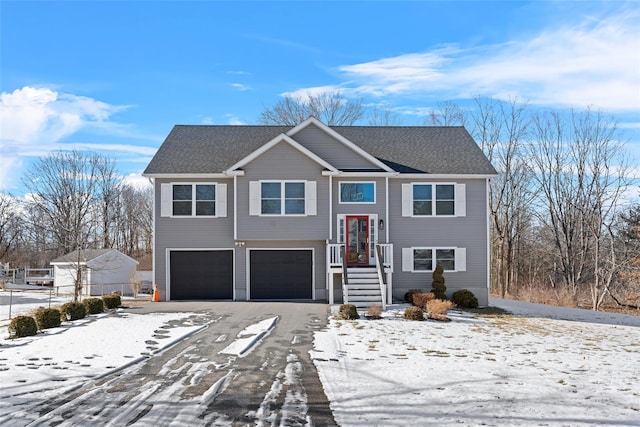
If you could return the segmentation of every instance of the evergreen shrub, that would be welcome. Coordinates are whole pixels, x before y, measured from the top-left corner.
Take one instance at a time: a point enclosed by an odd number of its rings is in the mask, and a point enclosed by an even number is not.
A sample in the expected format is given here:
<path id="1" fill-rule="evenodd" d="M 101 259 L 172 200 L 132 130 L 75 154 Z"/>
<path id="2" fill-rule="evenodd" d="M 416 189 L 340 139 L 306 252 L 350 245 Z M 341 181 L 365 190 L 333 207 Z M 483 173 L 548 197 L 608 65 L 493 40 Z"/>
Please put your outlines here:
<path id="1" fill-rule="evenodd" d="M 37 310 L 34 316 L 39 330 L 41 330 L 58 327 L 61 325 L 61 311 L 57 309 L 53 308 L 42 308 Z"/>
<path id="2" fill-rule="evenodd" d="M 37 334 L 37 326 L 36 322 L 34 318 L 30 316 L 17 316 L 12 319 L 8 326 L 10 338 L 18 338 L 23 337 L 32 336 Z"/>
<path id="3" fill-rule="evenodd" d="M 81 319 L 86 317 L 86 310 L 85 306 L 81 303 L 75 302 L 70 302 L 62 305 L 60 310 L 61 312 L 61 316 L 62 320 L 66 320 L 71 321 Z"/>
<path id="4" fill-rule="evenodd" d="M 98 314 L 104 312 L 104 304 L 102 298 L 88 298 L 83 300 L 83 305 L 85 306 L 87 314 Z"/>
<path id="5" fill-rule="evenodd" d="M 102 296 L 102 299 L 104 303 L 104 307 L 107 309 L 115 309 L 121 306 L 121 299 L 120 295 L 116 293 L 112 293 L 112 294 Z"/>
<path id="6" fill-rule="evenodd" d="M 452 300 L 458 307 L 465 308 L 478 308 L 478 300 L 474 294 L 470 290 L 466 289 L 455 291 L 452 295 Z"/>

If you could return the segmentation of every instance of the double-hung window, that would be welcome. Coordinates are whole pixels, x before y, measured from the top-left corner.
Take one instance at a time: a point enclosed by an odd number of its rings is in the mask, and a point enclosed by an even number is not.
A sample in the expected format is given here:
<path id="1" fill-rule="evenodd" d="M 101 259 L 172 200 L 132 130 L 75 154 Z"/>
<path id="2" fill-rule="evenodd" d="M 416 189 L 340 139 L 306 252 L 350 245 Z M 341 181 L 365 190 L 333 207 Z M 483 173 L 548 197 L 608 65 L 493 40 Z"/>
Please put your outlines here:
<path id="1" fill-rule="evenodd" d="M 402 185 L 402 195 L 403 199 L 402 212 L 403 216 L 424 217 L 442 216 L 446 217 L 466 215 L 465 198 L 465 184 L 441 183 L 413 183 Z"/>
<path id="2" fill-rule="evenodd" d="M 305 181 L 280 181 L 274 182 L 268 181 L 260 182 L 260 204 L 261 208 L 260 215 L 305 215 Z"/>
<path id="3" fill-rule="evenodd" d="M 403 248 L 403 271 L 422 272 L 432 272 L 437 265 L 441 265 L 445 271 L 453 272 L 466 270 L 466 248 L 438 248 L 416 247 L 410 248 Z"/>
<path id="4" fill-rule="evenodd" d="M 206 182 L 200 183 L 181 183 L 172 183 L 162 184 L 162 195 L 161 216 L 182 217 L 226 217 L 226 184 L 222 184 Z"/>
<path id="5" fill-rule="evenodd" d="M 172 189 L 173 203 L 173 216 L 215 216 L 216 210 L 216 188 L 215 184 L 174 184 Z"/>

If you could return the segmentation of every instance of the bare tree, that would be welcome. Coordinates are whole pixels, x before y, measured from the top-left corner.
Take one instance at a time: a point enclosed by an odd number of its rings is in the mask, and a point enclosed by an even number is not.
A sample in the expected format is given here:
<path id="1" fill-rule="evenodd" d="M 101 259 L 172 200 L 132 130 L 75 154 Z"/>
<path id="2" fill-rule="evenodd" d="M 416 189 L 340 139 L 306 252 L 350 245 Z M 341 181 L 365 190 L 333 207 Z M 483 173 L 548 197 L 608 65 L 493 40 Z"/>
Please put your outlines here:
<path id="1" fill-rule="evenodd" d="M 317 95 L 309 94 L 305 97 L 286 95 L 271 108 L 267 108 L 260 114 L 259 122 L 264 125 L 277 125 L 294 126 L 312 116 L 330 126 L 348 126 L 352 125 L 362 118 L 364 114 L 363 99 L 353 99 L 344 97 L 340 92 L 324 92 Z"/>
<path id="2" fill-rule="evenodd" d="M 521 257 L 519 253 L 527 229 L 530 225 L 528 208 L 532 198 L 530 188 L 532 172 L 523 153 L 525 146 L 525 138 L 529 123 L 526 104 L 513 100 L 508 103 L 476 97 L 476 109 L 471 115 L 473 125 L 472 132 L 476 140 L 500 174 L 490 182 L 489 206 L 492 222 L 493 274 L 499 294 L 503 297 L 510 292 L 513 284 L 517 282 L 517 274 Z M 449 111 L 458 111 L 448 104 Z"/>
<path id="3" fill-rule="evenodd" d="M 95 222 L 91 221 L 91 212 L 96 206 L 100 196 L 105 190 L 100 187 L 108 181 L 102 181 L 101 171 L 111 171 L 110 160 L 96 154 L 85 154 L 74 150 L 70 152 L 59 152 L 40 158 L 25 175 L 23 181 L 31 196 L 31 208 L 40 213 L 44 221 L 34 225 L 38 232 L 53 236 L 53 243 L 58 256 L 75 251 L 79 254 L 88 244 Z M 79 298 L 82 288 L 82 272 L 79 259 L 75 284 L 75 301 Z"/>
<path id="4" fill-rule="evenodd" d="M 117 237 L 117 247 L 124 253 L 130 256 L 135 257 L 150 253 L 152 249 L 152 235 L 153 221 L 152 217 L 153 197 L 153 191 L 151 186 L 142 189 L 124 185 L 120 188 L 120 196 L 118 200 Z"/>
<path id="5" fill-rule="evenodd" d="M 611 283 L 608 270 L 602 268 L 603 262 L 602 256 L 614 253 L 602 250 L 605 236 L 612 241 L 611 233 L 604 234 L 613 220 L 622 193 L 628 185 L 627 169 L 615 122 L 589 109 L 581 113 L 573 111 L 568 120 L 556 113 L 538 114 L 534 120 L 534 132 L 530 155 L 536 170 L 535 175 L 543 208 L 538 218 L 552 229 L 556 257 L 561 279 L 570 290 L 575 300 L 581 286 L 588 282 L 593 309 L 597 310 L 602 299 L 603 286 Z"/>
<path id="6" fill-rule="evenodd" d="M 399 115 L 392 110 L 388 108 L 385 109 L 373 108 L 369 114 L 368 119 L 368 126 L 402 126 L 403 122 Z"/>
<path id="7" fill-rule="evenodd" d="M 0 193 L 0 261 L 6 260 L 8 255 L 20 238 L 22 234 L 22 228 L 20 224 L 19 205 L 19 201 L 9 194 L 5 193 Z"/>
<path id="8" fill-rule="evenodd" d="M 463 109 L 453 101 L 444 101 L 438 103 L 435 108 L 434 107 L 425 119 L 425 125 L 440 126 L 466 126 L 467 115 Z"/>

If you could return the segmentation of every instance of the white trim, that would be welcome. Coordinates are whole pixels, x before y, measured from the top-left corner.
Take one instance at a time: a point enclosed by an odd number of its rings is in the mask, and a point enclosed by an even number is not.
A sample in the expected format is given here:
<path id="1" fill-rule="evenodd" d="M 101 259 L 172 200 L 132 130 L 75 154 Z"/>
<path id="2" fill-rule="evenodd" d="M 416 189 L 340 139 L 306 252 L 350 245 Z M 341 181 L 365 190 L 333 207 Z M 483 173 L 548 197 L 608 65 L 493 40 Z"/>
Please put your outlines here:
<path id="1" fill-rule="evenodd" d="M 402 256 L 403 254 L 402 265 L 403 271 L 415 273 L 433 273 L 434 269 L 437 264 L 437 258 L 435 255 L 435 251 L 440 250 L 454 250 L 454 258 L 455 270 L 444 270 L 444 272 L 449 273 L 462 272 L 466 271 L 466 248 L 449 246 L 439 246 L 435 247 L 421 246 L 413 246 L 408 248 L 402 248 Z M 432 270 L 414 270 L 414 250 L 432 250 Z M 459 267 L 458 263 L 462 263 Z"/>
<path id="2" fill-rule="evenodd" d="M 336 214 L 337 221 L 336 238 L 336 243 L 345 244 L 345 256 L 348 249 L 346 246 L 347 242 L 347 226 L 346 217 L 367 217 L 368 221 L 367 235 L 369 240 L 369 246 L 368 251 L 370 256 L 368 261 L 370 265 L 375 264 L 375 245 L 380 241 L 378 224 L 379 214 L 363 213 L 360 214 L 356 213 L 348 213 L 344 214 Z M 371 238 L 371 227 L 373 223 L 374 230 L 373 241 Z M 340 233 L 340 225 L 342 221 L 343 227 L 343 234 Z"/>
<path id="3" fill-rule="evenodd" d="M 399 174 L 388 175 L 392 178 L 407 179 L 423 179 L 428 180 L 439 179 L 454 180 L 477 179 L 485 179 L 495 177 L 499 175 L 495 174 L 433 174 L 425 173 L 421 174 L 417 173 L 409 173 L 403 174 L 401 173 Z"/>
<path id="4" fill-rule="evenodd" d="M 456 183 L 454 190 L 454 212 L 456 217 L 466 217 L 466 184 L 462 183 Z"/>
<path id="5" fill-rule="evenodd" d="M 249 216 L 259 216 L 261 213 L 261 186 L 260 181 L 249 181 Z"/>
<path id="6" fill-rule="evenodd" d="M 434 182 L 430 181 L 418 182 L 402 183 L 402 216 L 416 218 L 453 218 L 466 216 L 466 201 L 464 199 L 462 208 L 458 209 L 458 196 L 466 198 L 465 184 L 450 182 Z M 413 188 L 415 185 L 432 186 L 431 199 L 431 215 L 416 215 L 413 211 Z M 436 186 L 446 186 L 444 185 L 453 186 L 454 194 L 454 213 L 445 215 L 437 215 L 437 209 Z"/>
<path id="7" fill-rule="evenodd" d="M 257 215 L 263 217 L 298 217 L 313 216 L 317 214 L 317 206 L 316 209 L 316 213 L 308 213 L 307 203 L 310 201 L 307 196 L 308 184 L 310 182 L 316 183 L 313 181 L 291 179 L 293 180 L 266 180 L 250 181 L 250 215 L 256 215 L 255 212 L 258 211 Z M 285 184 L 288 183 L 298 183 L 304 185 L 305 193 L 304 197 L 305 205 L 304 213 L 300 214 L 289 214 L 285 213 L 286 209 Z M 262 183 L 279 183 L 281 186 L 281 193 L 280 197 L 281 207 L 281 213 L 277 214 L 268 214 L 262 213 Z M 256 189 L 255 183 L 253 186 L 253 190 L 251 184 L 256 182 L 259 183 L 258 187 L 258 198 L 256 204 L 254 198 Z"/>
<path id="8" fill-rule="evenodd" d="M 394 177 L 398 175 L 398 172 L 375 172 L 371 171 L 363 172 L 343 171 L 339 171 L 338 176 L 346 178 L 360 178 L 358 179 L 367 178 Z"/>
<path id="9" fill-rule="evenodd" d="M 329 175 L 329 187 L 328 192 L 329 190 L 328 204 L 329 210 L 328 208 L 329 213 L 328 218 L 329 216 L 329 230 L 328 228 L 329 234 L 328 239 L 330 242 L 333 238 L 332 222 L 333 214 L 333 192 L 332 190 L 333 176 Z"/>
<path id="10" fill-rule="evenodd" d="M 236 281 L 235 268 L 236 259 L 235 248 L 165 248 L 165 301 L 171 301 L 171 288 L 170 271 L 171 267 L 170 256 L 170 252 L 174 251 L 178 252 L 199 251 L 232 251 L 232 300 L 236 301 Z"/>
<path id="11" fill-rule="evenodd" d="M 367 204 L 371 205 L 376 204 L 377 195 L 376 194 L 377 190 L 376 181 L 338 181 L 338 204 L 351 205 L 363 205 Z M 355 202 L 343 202 L 342 199 L 342 187 L 341 189 L 342 184 L 373 184 L 373 201 Z"/>
<path id="12" fill-rule="evenodd" d="M 282 134 L 277 136 L 262 146 L 227 169 L 225 173 L 231 174 L 236 169 L 244 166 L 269 150 L 273 147 L 281 142 L 285 142 L 287 143 L 323 167 L 332 171 L 336 172 L 339 170 L 333 166 L 285 134 Z"/>
<path id="13" fill-rule="evenodd" d="M 490 233 L 491 225 L 490 210 L 489 206 L 490 198 L 490 178 L 487 178 L 485 182 L 485 198 L 486 207 L 485 205 L 486 217 L 486 277 L 486 281 L 487 291 L 490 292 L 491 274 L 491 242 L 491 237 Z"/>
<path id="14" fill-rule="evenodd" d="M 152 223 L 152 260 L 152 289 L 157 286 L 156 273 L 156 226 L 156 221 L 157 213 L 156 215 L 157 201 L 156 193 L 157 185 L 155 178 L 149 178 L 152 182 L 153 188 L 153 200 Z M 166 289 L 165 292 L 166 295 Z"/>
<path id="15" fill-rule="evenodd" d="M 220 183 L 216 185 L 216 198 L 215 203 L 216 209 L 215 207 L 216 216 L 219 218 L 227 217 L 227 183 Z"/>
<path id="16" fill-rule="evenodd" d="M 237 211 L 238 213 L 237 204 L 237 186 L 238 188 L 237 180 L 237 176 L 234 176 L 233 179 L 233 230 L 234 240 L 238 240 L 238 225 Z"/>
<path id="17" fill-rule="evenodd" d="M 251 297 L 250 293 L 251 289 L 250 278 L 250 269 L 251 263 L 250 252 L 255 250 L 256 251 L 275 251 L 279 250 L 306 251 L 310 250 L 312 254 L 312 284 L 311 282 L 312 290 L 312 295 L 311 299 L 315 301 L 316 299 L 316 291 L 315 287 L 316 283 L 316 259 L 315 248 L 311 247 L 297 248 L 291 247 L 269 248 L 255 247 L 253 248 L 246 248 L 246 282 L 246 300 L 250 301 Z"/>
<path id="18" fill-rule="evenodd" d="M 207 181 L 175 181 L 177 182 L 161 183 L 161 216 L 179 219 L 204 219 L 221 218 L 227 216 L 226 209 L 227 208 L 226 201 L 226 183 L 213 182 Z M 215 208 L 215 215 L 196 215 L 196 207 L 197 203 L 195 191 L 195 185 L 211 185 L 215 187 L 215 199 L 213 200 Z M 192 202 L 192 211 L 191 215 L 173 215 L 173 185 L 188 185 L 192 187 L 191 204 Z M 223 215 L 219 215 L 220 211 L 218 197 L 221 186 L 223 186 L 225 191 L 223 204 L 224 210 Z M 183 200 L 181 201 L 185 202 L 188 200 Z"/>
<path id="19" fill-rule="evenodd" d="M 395 172 L 394 170 L 355 144 L 314 117 L 310 117 L 291 129 L 285 135 L 292 136 L 312 124 L 316 126 L 367 160 L 371 163 L 388 172 Z"/>
<path id="20" fill-rule="evenodd" d="M 385 243 L 389 244 L 389 238 L 390 234 L 389 227 L 390 223 L 389 218 L 389 180 L 387 176 L 385 179 L 385 232 L 386 234 Z"/>
<path id="21" fill-rule="evenodd" d="M 142 174 L 143 177 L 151 178 L 164 179 L 226 179 L 230 178 L 230 175 L 234 175 L 239 173 L 235 172 L 229 174 L 227 173 L 174 173 Z M 245 173 L 242 171 L 238 171 L 240 172 Z"/>
<path id="22" fill-rule="evenodd" d="M 161 217 L 172 217 L 172 190 L 173 186 L 172 183 L 161 183 L 160 202 Z"/>
<path id="23" fill-rule="evenodd" d="M 308 216 L 317 216 L 317 181 L 305 181 L 305 214 Z"/>

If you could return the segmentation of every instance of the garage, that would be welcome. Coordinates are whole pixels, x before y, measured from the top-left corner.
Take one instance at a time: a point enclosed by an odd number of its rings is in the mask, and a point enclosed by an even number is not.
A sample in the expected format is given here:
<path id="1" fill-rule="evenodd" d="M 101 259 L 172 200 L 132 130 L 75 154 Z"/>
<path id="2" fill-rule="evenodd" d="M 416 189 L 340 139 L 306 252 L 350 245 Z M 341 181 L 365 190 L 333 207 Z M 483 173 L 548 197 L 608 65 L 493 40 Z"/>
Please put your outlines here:
<path id="1" fill-rule="evenodd" d="M 233 251 L 229 250 L 219 251 L 170 251 L 170 300 L 196 300 L 233 299 Z"/>
<path id="2" fill-rule="evenodd" d="M 313 275 L 313 250 L 250 250 L 250 299 L 290 300 L 295 299 L 312 299 Z"/>

